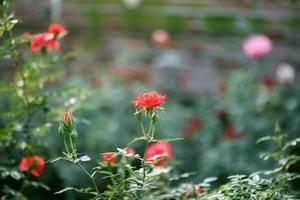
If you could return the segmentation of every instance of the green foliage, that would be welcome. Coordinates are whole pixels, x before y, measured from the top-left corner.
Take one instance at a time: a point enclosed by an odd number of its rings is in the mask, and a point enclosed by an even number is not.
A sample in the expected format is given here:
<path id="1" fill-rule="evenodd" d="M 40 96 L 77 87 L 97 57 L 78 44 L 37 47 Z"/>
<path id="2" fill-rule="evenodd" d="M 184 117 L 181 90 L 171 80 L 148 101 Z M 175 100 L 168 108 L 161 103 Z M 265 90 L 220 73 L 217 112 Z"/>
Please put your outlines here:
<path id="1" fill-rule="evenodd" d="M 69 56 L 64 56 L 60 57 L 57 53 L 44 51 L 34 53 L 30 52 L 30 44 L 31 36 L 26 37 L 20 36 L 14 37 L 13 29 L 19 22 L 9 10 L 9 6 L 7 1 L 1 1 L 0 42 L 1 42 L 0 53 L 1 60 L 8 63 L 8 78 L 3 79 L 1 83 L 0 100 L 1 104 L 0 127 L 0 146 L 1 158 L 0 165 L 1 177 L 0 186 L 1 188 L 0 195 L 2 199 L 27 199 L 28 190 L 31 188 L 36 188 L 44 190 L 49 190 L 48 186 L 35 180 L 36 178 L 30 176 L 29 172 L 22 172 L 18 169 L 18 165 L 22 157 L 30 156 L 39 154 L 46 158 L 46 154 L 47 148 L 44 141 L 44 137 L 51 129 L 58 116 L 65 108 L 60 108 L 64 103 L 68 97 L 64 96 L 71 94 L 71 90 L 55 88 L 52 86 L 60 84 L 60 78 L 63 72 L 57 66 Z"/>

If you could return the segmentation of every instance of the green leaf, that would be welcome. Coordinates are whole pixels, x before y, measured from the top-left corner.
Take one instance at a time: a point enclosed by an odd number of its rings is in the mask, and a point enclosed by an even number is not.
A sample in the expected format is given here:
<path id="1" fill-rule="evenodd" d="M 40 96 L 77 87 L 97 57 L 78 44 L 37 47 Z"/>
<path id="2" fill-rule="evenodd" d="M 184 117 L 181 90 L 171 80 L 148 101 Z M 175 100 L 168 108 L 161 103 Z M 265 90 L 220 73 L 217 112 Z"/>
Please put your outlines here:
<path id="1" fill-rule="evenodd" d="M 288 142 L 284 145 L 283 150 L 285 150 L 290 147 L 292 146 L 296 146 L 299 142 L 300 144 L 300 138 L 297 138 L 293 140 Z"/>
<path id="2" fill-rule="evenodd" d="M 267 136 L 266 136 L 259 138 L 256 142 L 256 144 L 262 143 L 263 142 L 268 141 L 272 139 L 274 139 L 274 137 L 269 135 Z"/>
<path id="3" fill-rule="evenodd" d="M 79 193 L 91 194 L 96 195 L 96 193 L 91 191 L 93 191 L 93 189 L 91 187 L 80 189 L 72 187 L 67 187 L 63 189 L 54 193 L 55 194 L 59 194 L 63 193 L 67 191 L 75 191 Z"/>

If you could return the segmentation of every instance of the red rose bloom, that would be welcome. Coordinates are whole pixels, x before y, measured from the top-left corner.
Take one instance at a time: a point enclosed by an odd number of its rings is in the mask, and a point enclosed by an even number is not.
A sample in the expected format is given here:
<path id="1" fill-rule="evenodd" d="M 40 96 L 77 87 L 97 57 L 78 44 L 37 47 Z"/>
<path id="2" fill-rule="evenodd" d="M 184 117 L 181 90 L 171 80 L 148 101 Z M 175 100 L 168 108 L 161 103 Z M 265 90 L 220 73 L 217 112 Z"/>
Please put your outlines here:
<path id="1" fill-rule="evenodd" d="M 115 154 L 116 153 L 103 153 L 102 156 L 104 161 L 106 161 L 111 165 L 112 165 L 116 164 L 117 160 L 117 158 Z"/>
<path id="2" fill-rule="evenodd" d="M 151 162 L 155 161 L 154 165 L 157 166 L 162 166 L 165 164 L 165 160 L 172 160 L 173 158 L 172 149 L 171 145 L 167 142 L 161 141 L 162 142 L 157 142 L 149 146 L 146 153 L 146 160 L 147 162 Z"/>
<path id="3" fill-rule="evenodd" d="M 132 102 L 135 106 L 135 107 L 139 108 L 143 108 L 148 110 L 149 109 L 157 107 L 163 104 L 167 97 L 166 95 L 160 95 L 156 92 L 150 92 L 141 94 L 133 101 Z"/>
<path id="4" fill-rule="evenodd" d="M 131 156 L 136 154 L 135 150 L 129 147 L 128 147 L 124 149 L 126 151 L 128 156 Z"/>
<path id="5" fill-rule="evenodd" d="M 18 166 L 21 171 L 29 171 L 33 176 L 37 177 L 43 174 L 44 173 L 45 163 L 44 159 L 42 157 L 38 156 L 32 156 L 30 157 L 25 157 L 21 159 L 21 161 Z"/>
<path id="6" fill-rule="evenodd" d="M 55 35 L 59 35 L 65 33 L 66 31 L 65 27 L 62 25 L 58 23 L 53 23 L 49 25 L 48 31 L 53 34 Z"/>
<path id="7" fill-rule="evenodd" d="M 54 49 L 59 49 L 60 47 L 59 43 L 54 39 L 54 35 L 53 34 L 48 32 L 44 32 L 36 35 L 32 37 L 31 44 L 30 43 L 32 52 L 36 52 L 41 50 L 44 47 L 46 47 L 48 51 L 50 51 Z"/>
<path id="8" fill-rule="evenodd" d="M 72 113 L 73 112 L 67 111 L 65 112 L 64 113 L 64 117 L 63 121 L 64 119 L 64 123 L 67 127 L 69 122 L 72 123 L 73 122 Z"/>

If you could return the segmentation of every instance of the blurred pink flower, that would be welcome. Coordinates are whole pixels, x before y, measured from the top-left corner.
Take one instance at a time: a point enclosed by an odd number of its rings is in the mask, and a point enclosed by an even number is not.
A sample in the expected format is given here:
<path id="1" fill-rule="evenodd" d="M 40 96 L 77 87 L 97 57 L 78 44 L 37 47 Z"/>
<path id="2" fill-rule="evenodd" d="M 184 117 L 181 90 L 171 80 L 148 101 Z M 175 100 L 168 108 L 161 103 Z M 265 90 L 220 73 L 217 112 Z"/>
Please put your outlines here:
<path id="1" fill-rule="evenodd" d="M 169 43 L 170 41 L 170 36 L 168 32 L 164 30 L 157 30 L 153 32 L 152 35 L 152 41 L 157 44 L 160 45 L 165 45 Z"/>
<path id="2" fill-rule="evenodd" d="M 269 37 L 268 37 L 264 35 L 254 35 L 245 40 L 243 44 L 243 48 L 245 55 L 249 58 L 257 60 L 262 58 L 269 54 L 272 50 L 272 42 Z"/>
<path id="3" fill-rule="evenodd" d="M 276 79 L 279 83 L 284 84 L 290 83 L 294 81 L 295 76 L 295 72 L 294 68 L 290 65 L 286 63 L 282 63 L 284 64 L 281 64 L 277 67 L 276 72 Z"/>

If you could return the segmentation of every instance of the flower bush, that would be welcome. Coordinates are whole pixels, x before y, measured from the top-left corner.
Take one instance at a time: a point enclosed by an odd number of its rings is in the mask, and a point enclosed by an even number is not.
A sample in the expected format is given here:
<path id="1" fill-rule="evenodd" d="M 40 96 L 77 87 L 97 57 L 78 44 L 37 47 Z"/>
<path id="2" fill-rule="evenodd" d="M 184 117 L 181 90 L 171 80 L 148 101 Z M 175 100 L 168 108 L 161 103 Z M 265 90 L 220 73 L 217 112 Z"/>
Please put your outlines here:
<path id="1" fill-rule="evenodd" d="M 144 141 L 145 147 L 143 155 L 136 154 L 135 150 L 129 147 L 123 148 L 117 148 L 117 152 L 102 153 L 103 160 L 89 172 L 81 163 L 91 161 L 90 157 L 77 152 L 77 139 L 78 135 L 73 124 L 74 120 L 70 112 L 65 112 L 64 117 L 60 124 L 59 132 L 63 131 L 62 137 L 65 150 L 62 157 L 57 158 L 53 161 L 65 160 L 77 165 L 87 177 L 91 180 L 92 186 L 85 188 L 68 187 L 57 192 L 57 194 L 71 190 L 89 195 L 94 199 L 198 199 L 266 199 L 297 199 L 299 194 L 292 188 L 290 182 L 300 177 L 300 175 L 294 172 L 290 172 L 290 167 L 299 162 L 300 156 L 288 154 L 288 150 L 299 143 L 299 138 L 290 141 L 286 141 L 287 135 L 281 133 L 281 129 L 277 126 L 275 130 L 276 136 L 266 136 L 258 140 L 257 143 L 272 141 L 277 145 L 277 150 L 262 153 L 261 156 L 264 160 L 272 159 L 278 164 L 275 169 L 259 171 L 253 173 L 249 175 L 236 175 L 228 177 L 230 181 L 216 189 L 210 190 L 211 183 L 217 179 L 213 177 L 207 178 L 201 183 L 186 183 L 173 186 L 172 181 L 191 176 L 187 173 L 175 177 L 171 172 L 174 166 L 170 163 L 173 158 L 172 147 L 168 139 L 159 140 L 155 139 L 155 128 L 158 118 L 160 107 L 164 102 L 166 96 L 162 96 L 155 92 L 141 94 L 132 102 L 136 107 L 135 115 L 140 126 L 142 136 L 135 138 L 130 144 L 140 141 Z M 97 183 L 97 178 L 100 174 L 99 180 L 108 179 L 109 181 L 104 190 L 100 192 Z M 149 121 L 149 129 L 145 131 L 142 118 L 147 117 Z M 140 163 L 136 166 L 133 164 L 134 159 Z M 163 101 L 157 103 L 158 99 Z"/>
<path id="2" fill-rule="evenodd" d="M 56 125 L 57 118 L 61 111 L 66 109 L 64 105 L 68 100 L 70 96 L 77 97 L 78 91 L 67 88 L 53 87 L 60 84 L 61 68 L 58 67 L 62 61 L 66 60 L 69 56 L 60 56 L 59 51 L 60 45 L 59 40 L 68 32 L 63 25 L 56 23 L 51 23 L 48 28 L 47 32 L 32 34 L 26 33 L 19 36 L 14 36 L 14 28 L 19 22 L 9 10 L 9 6 L 7 1 L 1 1 L 0 40 L 1 44 L 0 51 L 1 62 L 8 63 L 8 70 L 7 77 L 1 81 L 0 99 L 1 103 L 0 130 L 1 128 L 0 141 L 0 152 L 1 156 L 0 167 L 0 193 L 1 199 L 29 199 L 34 198 L 34 194 L 41 195 L 41 193 L 52 194 L 49 187 L 46 183 L 52 184 L 47 177 L 47 160 L 49 157 L 49 148 L 47 138 Z M 35 189 L 42 192 L 31 192 Z M 48 172 L 54 169 L 49 168 Z"/>

